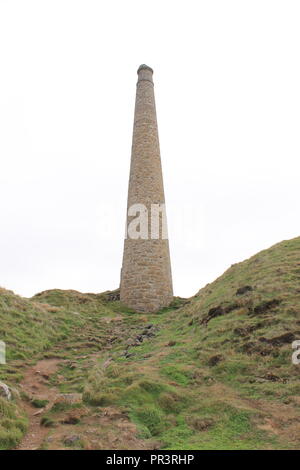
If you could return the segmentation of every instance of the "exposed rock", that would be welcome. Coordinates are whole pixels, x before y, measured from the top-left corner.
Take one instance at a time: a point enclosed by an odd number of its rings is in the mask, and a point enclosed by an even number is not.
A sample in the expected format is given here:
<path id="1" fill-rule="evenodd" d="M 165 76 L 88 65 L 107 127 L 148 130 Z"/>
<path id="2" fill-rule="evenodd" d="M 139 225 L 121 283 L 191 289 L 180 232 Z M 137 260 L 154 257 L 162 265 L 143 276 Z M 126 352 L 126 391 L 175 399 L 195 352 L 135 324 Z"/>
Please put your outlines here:
<path id="1" fill-rule="evenodd" d="M 146 326 L 142 333 L 137 335 L 134 339 L 131 339 L 127 340 L 127 347 L 134 346 L 132 347 L 140 346 L 141 344 L 145 339 L 149 339 L 151 337 L 155 336 L 155 332 L 158 331 L 159 328 L 151 324 L 151 325 Z"/>
<path id="2" fill-rule="evenodd" d="M 41 409 L 37 411 L 34 413 L 33 412 L 33 416 L 37 416 L 42 414 L 45 410 L 46 409 L 42 408 Z"/>
<path id="3" fill-rule="evenodd" d="M 139 335 L 136 337 L 136 341 L 143 342 L 144 337 L 142 336 L 144 335 Z"/>
<path id="4" fill-rule="evenodd" d="M 118 288 L 118 290 L 110 292 L 106 294 L 106 300 L 110 302 L 113 301 L 119 301 L 120 299 L 120 291 Z"/>
<path id="5" fill-rule="evenodd" d="M 72 404 L 81 403 L 82 401 L 82 394 L 80 393 L 70 393 L 66 394 L 59 394 L 56 398 L 54 404 L 61 403 Z"/>
<path id="6" fill-rule="evenodd" d="M 3 397 L 8 400 L 11 400 L 12 397 L 10 388 L 4 383 L 2 382 L 0 382 L 0 396 Z"/>
<path id="7" fill-rule="evenodd" d="M 80 436 L 76 435 L 70 435 L 72 436 L 67 436 L 65 437 L 63 442 L 67 445 L 71 445 L 79 441 L 80 441 Z"/>

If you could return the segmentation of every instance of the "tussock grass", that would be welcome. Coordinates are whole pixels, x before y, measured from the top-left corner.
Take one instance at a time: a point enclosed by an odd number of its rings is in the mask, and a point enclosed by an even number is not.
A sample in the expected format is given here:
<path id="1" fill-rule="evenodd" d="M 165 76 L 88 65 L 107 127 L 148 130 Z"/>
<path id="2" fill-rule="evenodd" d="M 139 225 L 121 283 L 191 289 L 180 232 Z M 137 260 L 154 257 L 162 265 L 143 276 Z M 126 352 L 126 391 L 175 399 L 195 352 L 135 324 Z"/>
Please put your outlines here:
<path id="1" fill-rule="evenodd" d="M 154 338 L 128 350 L 134 355 L 126 360 L 115 354 L 115 359 L 99 381 L 96 367 L 86 386 L 86 397 L 91 404 L 95 397 L 108 403 L 124 407 L 138 427 L 140 434 L 146 439 L 155 436 L 161 443 L 161 447 L 175 449 L 230 449 L 289 448 L 300 444 L 291 444 L 284 429 L 288 427 L 288 419 L 281 429 L 282 433 L 261 428 L 258 423 L 265 422 L 268 416 L 282 415 L 285 402 L 292 404 L 294 396 L 299 394 L 299 369 L 291 363 L 291 343 L 273 345 L 271 340 L 289 331 L 300 339 L 300 238 L 274 246 L 243 262 L 233 266 L 214 282 L 202 289 L 190 300 L 161 311 L 159 315 L 147 315 L 148 321 L 157 325 L 160 329 Z M 294 420 L 300 420 L 299 410 L 295 402 Z M 210 318 L 211 311 L 222 313 Z"/>
<path id="2" fill-rule="evenodd" d="M 78 292 L 54 290 L 41 293 L 31 299 L 23 299 L 6 290 L 0 290 L 0 339 L 7 341 L 9 361 L 0 371 L 8 384 L 15 384 L 20 378 L 24 364 L 28 361 L 46 354 L 76 359 L 76 367 L 63 365 L 57 374 L 65 378 L 59 386 L 63 392 L 83 391 L 83 399 L 91 409 L 110 407 L 122 411 L 135 423 L 139 436 L 146 441 L 156 440 L 161 449 L 266 449 L 299 448 L 300 440 L 292 428 L 300 419 L 299 397 L 300 393 L 299 378 L 300 368 L 291 363 L 291 338 L 300 339 L 300 238 L 283 242 L 241 263 L 234 265 L 214 282 L 206 286 L 189 300 L 176 298 L 171 306 L 155 314 L 138 315 L 117 300 L 112 301 L 107 294 L 82 294 Z M 16 403 L 5 404 L 6 415 L 0 413 L 0 448 L 14 447 L 25 430 L 25 419 L 18 414 Z M 137 345 L 134 340 L 144 329 L 147 323 L 155 326 L 155 334 Z M 84 361 L 78 358 L 97 354 L 87 369 Z M 53 421 L 53 409 L 45 418 Z"/>
<path id="3" fill-rule="evenodd" d="M 20 412 L 15 403 L 9 402 L 5 399 L 0 397 L 0 450 L 4 450 L 12 448 L 16 446 L 20 441 L 27 428 L 27 419 Z"/>

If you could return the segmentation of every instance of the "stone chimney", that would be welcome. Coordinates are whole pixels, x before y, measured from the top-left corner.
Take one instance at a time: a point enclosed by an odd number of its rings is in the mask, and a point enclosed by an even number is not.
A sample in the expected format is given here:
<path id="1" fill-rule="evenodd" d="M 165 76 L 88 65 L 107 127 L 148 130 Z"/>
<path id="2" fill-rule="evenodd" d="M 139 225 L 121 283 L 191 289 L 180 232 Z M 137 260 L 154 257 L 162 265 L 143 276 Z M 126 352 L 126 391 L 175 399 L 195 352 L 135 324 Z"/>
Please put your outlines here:
<path id="1" fill-rule="evenodd" d="M 171 303 L 173 295 L 171 269 L 165 209 L 165 203 L 155 103 L 153 78 L 153 70 L 143 63 L 138 70 L 138 80 L 137 84 L 130 171 L 128 195 L 126 230 L 120 288 L 120 299 L 124 304 L 138 312 L 155 312 Z"/>

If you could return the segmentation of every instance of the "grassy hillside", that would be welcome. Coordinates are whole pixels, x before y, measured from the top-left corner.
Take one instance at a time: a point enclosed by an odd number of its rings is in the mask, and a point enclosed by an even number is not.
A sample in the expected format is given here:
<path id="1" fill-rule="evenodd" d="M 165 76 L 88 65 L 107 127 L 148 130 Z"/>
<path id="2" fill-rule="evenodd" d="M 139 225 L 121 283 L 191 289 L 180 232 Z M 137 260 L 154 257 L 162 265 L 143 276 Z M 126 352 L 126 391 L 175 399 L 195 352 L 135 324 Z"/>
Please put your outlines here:
<path id="1" fill-rule="evenodd" d="M 46 291 L 29 300 L 20 298 L 5 290 L 0 290 L 0 338 L 8 342 L 8 366 L 0 366 L 0 379 L 17 389 L 26 365 L 39 359 L 55 357 L 61 358 L 58 371 L 50 377 L 50 385 L 62 393 L 82 393 L 81 416 L 73 427 L 62 423 L 75 408 L 51 406 L 42 417 L 49 425 L 49 439 L 42 444 L 44 448 L 66 448 L 64 433 L 68 428 L 78 434 L 78 441 L 73 448 L 136 448 L 193 449 L 264 449 L 299 448 L 300 398 L 300 367 L 291 363 L 291 342 L 300 337 L 300 237 L 277 245 L 241 263 L 234 265 L 214 282 L 199 291 L 193 298 L 186 300 L 177 298 L 169 308 L 155 314 L 137 315 L 106 294 L 82 294 L 75 291 Z M 13 447 L 25 429 L 21 400 L 15 399 L 11 405 L 10 424 L 0 406 L 0 448 Z"/>
<path id="2" fill-rule="evenodd" d="M 0 339 L 6 342 L 7 350 L 7 360 L 21 359 L 24 360 L 31 358 L 44 350 L 48 349 L 59 340 L 65 338 L 73 327 L 82 325 L 82 321 L 78 315 L 71 308 L 67 311 L 60 306 L 56 306 L 54 301 L 51 305 L 43 301 L 48 298 L 46 292 L 42 302 L 38 302 L 39 296 L 31 300 L 19 297 L 12 292 L 4 289 L 0 289 Z M 68 292 L 65 292 L 62 305 L 67 302 Z"/>
<path id="3" fill-rule="evenodd" d="M 22 378 L 24 369 L 30 362 L 35 361 L 46 354 L 59 342 L 65 342 L 71 334 L 75 334 L 85 327 L 89 321 L 76 311 L 75 307 L 80 306 L 80 311 L 87 311 L 89 306 L 97 313 L 101 308 L 105 313 L 105 308 L 97 296 L 92 295 L 87 298 L 82 294 L 74 292 L 53 291 L 42 293 L 31 299 L 24 299 L 5 289 L 0 289 L 0 339 L 6 343 L 6 365 L 0 365 L 0 380 L 12 387 L 15 399 L 10 403 L 0 396 L 0 449 L 13 447 L 19 441 L 26 430 L 26 418 L 18 403 L 20 402 L 18 390 L 18 384 Z M 64 355 L 63 346 L 60 354 Z M 51 299 L 51 304 L 45 302 Z"/>

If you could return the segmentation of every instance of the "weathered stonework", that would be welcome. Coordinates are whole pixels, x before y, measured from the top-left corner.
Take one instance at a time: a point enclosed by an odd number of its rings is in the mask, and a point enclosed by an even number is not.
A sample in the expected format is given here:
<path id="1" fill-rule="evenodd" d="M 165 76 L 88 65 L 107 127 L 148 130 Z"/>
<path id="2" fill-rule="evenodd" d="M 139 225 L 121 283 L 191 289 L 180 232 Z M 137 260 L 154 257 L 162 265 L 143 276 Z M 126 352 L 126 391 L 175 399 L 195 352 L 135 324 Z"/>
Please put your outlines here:
<path id="1" fill-rule="evenodd" d="M 153 82 L 152 78 L 153 70 L 145 65 L 141 65 L 138 70 L 138 77 L 135 108 L 132 148 L 128 195 L 127 218 L 126 228 L 134 217 L 128 216 L 128 209 L 135 204 L 142 204 L 147 208 L 149 215 L 151 211 L 151 204 L 165 204 L 158 133 Z M 123 303 L 139 312 L 154 312 L 165 306 L 169 305 L 173 297 L 171 269 L 168 239 L 163 239 L 161 229 L 158 239 L 151 239 L 151 225 L 149 219 L 149 239 L 138 239 L 126 238 L 124 244 L 123 264 L 121 273 L 120 298 Z"/>

